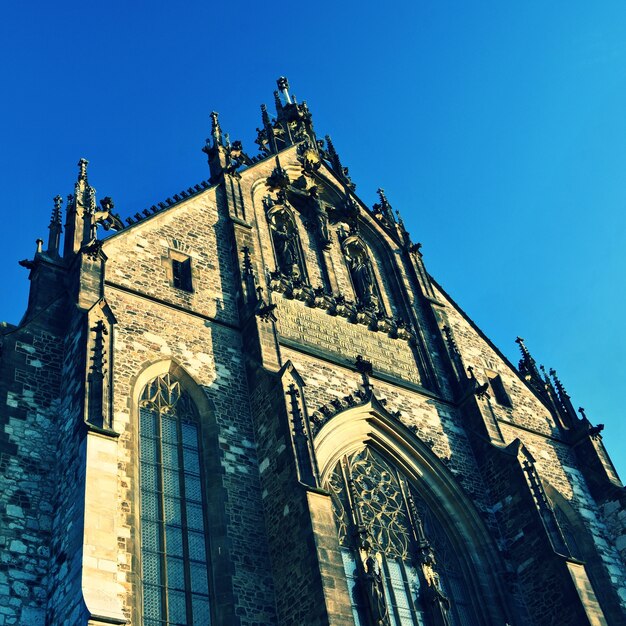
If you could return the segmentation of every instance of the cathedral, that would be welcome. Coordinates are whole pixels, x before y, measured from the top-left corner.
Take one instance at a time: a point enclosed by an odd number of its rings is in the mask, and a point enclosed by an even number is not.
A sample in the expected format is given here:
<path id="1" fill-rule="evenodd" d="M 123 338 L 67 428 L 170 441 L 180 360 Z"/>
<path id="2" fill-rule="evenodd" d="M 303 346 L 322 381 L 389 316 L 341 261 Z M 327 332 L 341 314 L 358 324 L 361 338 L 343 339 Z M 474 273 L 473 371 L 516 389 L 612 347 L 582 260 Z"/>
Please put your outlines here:
<path id="1" fill-rule="evenodd" d="M 556 372 L 539 366 L 521 337 L 519 363 L 512 365 L 429 273 L 421 252 L 381 188 L 377 204 L 365 206 L 329 136 L 316 135 L 307 103 L 295 101 L 286 78 L 278 79 L 273 114 L 262 105 L 254 157 L 222 130 L 217 113 L 211 113 L 211 135 L 204 148 L 210 177 L 124 219 L 116 214 L 110 197 L 97 198 L 87 160 L 81 158 L 72 194 L 54 199 L 47 243 L 39 239 L 34 257 L 20 262 L 29 272 L 30 296 L 22 322 L 0 328 L 0 626 L 543 626 L 626 625 L 626 493 L 602 442 L 601 427 L 577 412 Z"/>

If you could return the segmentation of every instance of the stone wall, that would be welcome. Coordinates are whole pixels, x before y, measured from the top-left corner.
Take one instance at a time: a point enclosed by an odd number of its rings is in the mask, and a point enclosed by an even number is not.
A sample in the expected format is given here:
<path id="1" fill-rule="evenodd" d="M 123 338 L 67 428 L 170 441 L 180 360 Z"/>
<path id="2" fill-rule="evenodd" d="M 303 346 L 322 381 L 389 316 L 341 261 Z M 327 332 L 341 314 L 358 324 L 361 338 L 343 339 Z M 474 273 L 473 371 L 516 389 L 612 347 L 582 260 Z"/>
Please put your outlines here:
<path id="1" fill-rule="evenodd" d="M 5 328 L 2 333 L 0 350 L 0 499 L 0 624 L 32 626 L 44 623 L 48 589 L 48 571 L 50 559 L 56 478 L 54 471 L 57 448 L 58 408 L 63 349 L 57 324 L 49 324 L 49 317 L 61 315 L 58 302 L 39 315 L 37 319 L 18 328 Z"/>
<path id="2" fill-rule="evenodd" d="M 106 298 L 116 319 L 114 364 L 114 428 L 119 434 L 119 497 L 111 512 L 116 518 L 119 553 L 118 580 L 125 590 L 123 600 L 127 617 L 134 623 L 140 610 L 139 599 L 138 470 L 137 408 L 133 400 L 140 392 L 140 374 L 150 365 L 163 363 L 164 372 L 178 365 L 202 391 L 210 409 L 200 417 L 207 447 L 207 497 L 210 513 L 210 537 L 216 599 L 216 623 L 232 624 L 274 623 L 273 584 L 268 566 L 255 440 L 249 407 L 241 335 L 231 324 L 237 321 L 234 257 L 231 239 L 225 235 L 213 200 L 196 199 L 172 216 L 161 216 L 146 224 L 140 235 L 113 240 L 104 247 L 108 256 Z M 194 260 L 194 293 L 189 295 L 174 288 L 167 279 L 161 260 L 173 236 L 177 237 L 177 249 L 188 250 Z M 124 269 L 129 268 L 119 287 L 113 285 Z"/>

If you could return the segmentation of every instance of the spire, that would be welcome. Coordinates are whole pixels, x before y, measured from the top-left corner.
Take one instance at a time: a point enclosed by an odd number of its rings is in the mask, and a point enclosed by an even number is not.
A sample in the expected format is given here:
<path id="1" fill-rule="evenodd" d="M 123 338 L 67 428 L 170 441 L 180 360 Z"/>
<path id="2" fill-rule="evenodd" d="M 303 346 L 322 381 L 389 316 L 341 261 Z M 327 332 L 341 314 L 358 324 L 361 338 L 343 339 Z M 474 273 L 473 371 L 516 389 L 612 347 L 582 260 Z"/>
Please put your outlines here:
<path id="1" fill-rule="evenodd" d="M 212 111 L 210 115 L 212 124 L 211 127 L 211 134 L 213 141 L 213 148 L 223 144 L 222 135 L 222 131 L 219 122 L 218 118 L 219 114 L 215 111 Z"/>
<path id="2" fill-rule="evenodd" d="M 264 127 L 268 127 L 271 123 L 269 115 L 267 110 L 267 106 L 265 104 L 261 104 L 262 120 Z"/>
<path id="3" fill-rule="evenodd" d="M 356 188 L 355 184 L 351 181 L 348 168 L 343 166 L 330 136 L 326 135 L 325 137 L 327 148 L 325 156 L 335 173 L 349 189 L 353 190 Z"/>
<path id="4" fill-rule="evenodd" d="M 264 156 L 274 154 L 287 147 L 305 141 L 310 142 L 314 147 L 318 143 L 314 133 L 310 113 L 306 103 L 298 104 L 289 91 L 289 83 L 286 77 L 282 76 L 276 80 L 278 89 L 274 91 L 274 103 L 276 111 L 276 119 L 271 119 L 264 104 L 261 106 L 263 127 L 257 129 L 257 137 L 256 142 Z"/>
<path id="5" fill-rule="evenodd" d="M 50 255 L 57 256 L 59 251 L 60 237 L 62 230 L 62 204 L 63 200 L 61 196 L 57 195 L 54 199 L 54 205 L 49 226 L 49 235 L 47 251 Z"/>
<path id="6" fill-rule="evenodd" d="M 326 135 L 325 137 L 327 148 L 328 159 L 332 167 L 338 174 L 342 175 L 344 169 L 342 165 L 338 154 L 331 139 L 330 135 Z"/>
<path id="7" fill-rule="evenodd" d="M 287 77 L 282 76 L 277 79 L 277 84 L 278 88 L 284 99 L 287 104 L 293 104 L 291 97 L 289 93 L 289 83 Z"/>
<path id="8" fill-rule="evenodd" d="M 517 337 L 515 341 L 519 346 L 522 356 L 519 362 L 518 369 L 520 373 L 527 381 L 532 386 L 537 390 L 541 392 L 542 391 L 543 383 L 541 376 L 537 368 L 536 362 L 525 345 L 523 338 Z"/>
<path id="9" fill-rule="evenodd" d="M 385 220 L 391 224 L 393 224 L 395 221 L 392 208 L 386 197 L 384 190 L 380 188 L 376 190 L 380 200 L 380 203 L 376 203 L 372 206 L 375 216 L 382 216 Z"/>
<path id="10" fill-rule="evenodd" d="M 92 239 L 92 217 L 97 209 L 96 204 L 95 189 L 88 184 L 87 167 L 89 162 L 85 158 L 81 158 L 78 163 L 79 170 L 77 180 L 74 186 L 74 194 L 69 196 L 66 206 L 66 216 L 64 250 L 65 257 L 77 252 Z"/>
<path id="11" fill-rule="evenodd" d="M 577 414 L 572 404 L 570 397 L 559 378 L 558 378 L 556 370 L 552 368 L 549 373 L 554 382 L 554 385 L 557 391 L 559 400 L 563 409 L 573 424 L 578 420 Z"/>
<path id="12" fill-rule="evenodd" d="M 275 108 L 278 114 L 282 113 L 283 107 L 279 92 L 275 90 L 273 93 L 274 96 L 274 100 Z"/>
<path id="13" fill-rule="evenodd" d="M 244 151 L 240 141 L 235 141 L 231 144 L 230 139 L 228 134 L 223 132 L 219 122 L 218 113 L 214 111 L 210 114 L 211 120 L 211 138 L 207 138 L 206 143 L 202 150 L 207 156 L 211 174 L 210 181 L 213 184 L 220 180 L 224 173 L 237 175 L 237 170 L 241 165 L 250 161 Z"/>
<path id="14" fill-rule="evenodd" d="M 79 169 L 78 181 L 83 181 L 87 184 L 88 180 L 87 179 L 87 168 L 89 161 L 84 158 L 80 158 L 78 163 Z"/>
<path id="15" fill-rule="evenodd" d="M 261 104 L 262 122 L 262 128 L 257 128 L 257 138 L 255 142 L 264 156 L 268 156 L 270 154 L 275 154 L 277 151 L 272 123 L 265 104 Z"/>

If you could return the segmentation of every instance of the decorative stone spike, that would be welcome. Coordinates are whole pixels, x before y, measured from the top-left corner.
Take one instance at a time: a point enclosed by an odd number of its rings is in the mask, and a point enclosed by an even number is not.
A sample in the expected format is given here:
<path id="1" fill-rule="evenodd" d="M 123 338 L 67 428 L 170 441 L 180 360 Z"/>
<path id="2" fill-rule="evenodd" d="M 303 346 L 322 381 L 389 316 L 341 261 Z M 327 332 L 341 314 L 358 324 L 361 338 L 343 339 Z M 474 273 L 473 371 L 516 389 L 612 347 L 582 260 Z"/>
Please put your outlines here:
<path id="1" fill-rule="evenodd" d="M 282 103 L 280 99 L 279 93 L 278 91 L 274 91 L 274 102 L 277 113 L 279 114 L 281 113 L 283 108 Z"/>
<path id="2" fill-rule="evenodd" d="M 264 126 L 269 126 L 271 122 L 270 123 L 270 118 L 265 104 L 261 104 L 262 121 Z"/>
<path id="3" fill-rule="evenodd" d="M 572 422 L 573 424 L 578 419 L 576 412 L 573 406 L 569 395 L 557 375 L 556 370 L 550 369 L 549 373 L 552 378 L 561 404 L 563 409 Z"/>
<path id="4" fill-rule="evenodd" d="M 543 382 L 540 374 L 537 368 L 536 362 L 525 345 L 523 338 L 517 337 L 515 341 L 519 346 L 522 356 L 518 366 L 519 372 L 535 390 L 543 394 Z"/>
<path id="5" fill-rule="evenodd" d="M 63 201 L 62 196 L 58 195 L 53 199 L 54 203 L 54 207 L 52 211 L 51 224 L 56 223 L 61 224 L 62 220 L 62 205 Z"/>
<path id="6" fill-rule="evenodd" d="M 392 224 L 396 222 L 394 217 L 392 208 L 387 199 L 383 189 L 380 188 L 376 190 L 380 200 L 380 203 L 375 203 L 373 206 L 373 210 L 375 215 L 380 216 L 389 223 Z"/>
<path id="7" fill-rule="evenodd" d="M 78 180 L 87 182 L 87 172 L 88 160 L 84 158 L 81 158 L 78 163 L 79 171 Z"/>
<path id="8" fill-rule="evenodd" d="M 62 232 L 62 204 L 63 200 L 61 196 L 57 195 L 54 199 L 54 205 L 49 226 L 49 235 L 47 251 L 50 254 L 55 256 L 59 254 L 60 236 Z"/>
<path id="9" fill-rule="evenodd" d="M 277 79 L 277 85 L 280 92 L 283 96 L 287 104 L 293 104 L 289 92 L 289 83 L 286 77 L 282 76 Z"/>
<path id="10" fill-rule="evenodd" d="M 210 115 L 212 124 L 211 127 L 211 134 L 213 142 L 213 147 L 215 147 L 223 145 L 222 134 L 221 128 L 218 119 L 219 115 L 216 111 L 212 111 Z"/>

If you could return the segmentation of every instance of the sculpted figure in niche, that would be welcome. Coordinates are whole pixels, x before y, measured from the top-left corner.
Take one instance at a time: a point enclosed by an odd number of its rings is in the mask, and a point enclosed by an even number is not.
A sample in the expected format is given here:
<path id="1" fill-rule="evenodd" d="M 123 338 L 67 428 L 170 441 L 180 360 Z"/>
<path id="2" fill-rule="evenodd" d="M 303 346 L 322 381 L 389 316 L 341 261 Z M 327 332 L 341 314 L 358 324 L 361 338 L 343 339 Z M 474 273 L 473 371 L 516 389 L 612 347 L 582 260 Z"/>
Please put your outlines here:
<path id="1" fill-rule="evenodd" d="M 360 246 L 352 245 L 346 251 L 346 255 L 348 259 L 348 263 L 358 302 L 363 305 L 369 308 L 377 308 L 378 304 L 378 300 L 375 288 L 375 280 L 369 259 L 364 249 Z"/>
<path id="2" fill-rule="evenodd" d="M 370 555 L 366 561 L 365 565 L 366 595 L 373 623 L 377 626 L 390 626 L 389 616 L 384 593 L 383 580 L 376 560 Z"/>
<path id="3" fill-rule="evenodd" d="M 289 277 L 301 277 L 297 239 L 294 226 L 286 219 L 272 223 L 272 232 L 278 267 L 282 274 Z"/>
<path id="4" fill-rule="evenodd" d="M 324 207 L 320 199 L 317 187 L 313 186 L 309 191 L 313 203 L 314 211 L 317 221 L 318 228 L 321 244 L 327 250 L 330 246 L 331 241 L 330 234 L 328 227 L 328 216 Z"/>

